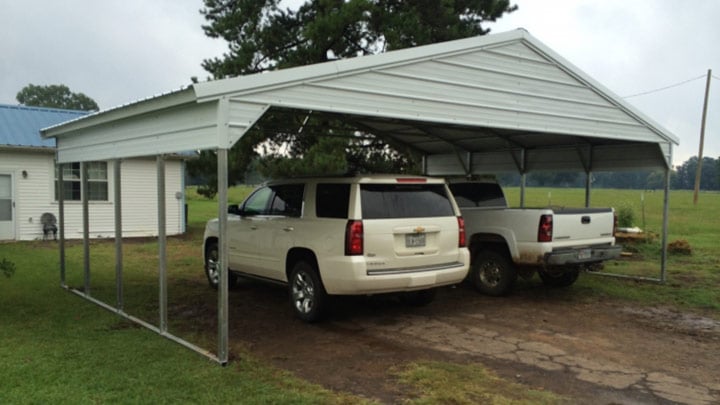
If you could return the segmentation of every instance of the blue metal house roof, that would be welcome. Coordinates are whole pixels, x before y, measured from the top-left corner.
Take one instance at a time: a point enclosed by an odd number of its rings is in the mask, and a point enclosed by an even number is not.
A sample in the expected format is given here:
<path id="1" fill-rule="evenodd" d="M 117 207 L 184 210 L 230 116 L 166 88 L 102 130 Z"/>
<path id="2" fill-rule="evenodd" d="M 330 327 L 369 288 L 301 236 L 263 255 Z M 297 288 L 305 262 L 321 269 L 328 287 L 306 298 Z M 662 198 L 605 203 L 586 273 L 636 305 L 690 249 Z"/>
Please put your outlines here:
<path id="1" fill-rule="evenodd" d="M 0 146 L 32 147 L 47 148 L 55 148 L 55 139 L 47 139 L 43 140 L 40 135 L 40 129 L 78 118 L 88 114 L 88 112 L 84 111 L 58 109 L 39 107 L 32 107 L 20 105 L 10 105 L 0 104 Z"/>

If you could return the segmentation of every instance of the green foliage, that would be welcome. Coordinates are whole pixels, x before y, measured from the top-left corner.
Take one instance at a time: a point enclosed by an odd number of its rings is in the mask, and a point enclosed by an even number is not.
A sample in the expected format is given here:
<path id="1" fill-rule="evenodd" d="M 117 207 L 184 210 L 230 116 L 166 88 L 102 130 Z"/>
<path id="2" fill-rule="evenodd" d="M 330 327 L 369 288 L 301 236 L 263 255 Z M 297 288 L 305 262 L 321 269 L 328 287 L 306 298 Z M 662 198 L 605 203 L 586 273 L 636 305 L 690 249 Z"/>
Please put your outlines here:
<path id="1" fill-rule="evenodd" d="M 359 0 L 314 0 L 305 2 L 295 9 L 282 8 L 279 0 L 204 0 L 203 14 L 208 24 L 203 26 L 206 35 L 228 41 L 228 51 L 223 57 L 205 60 L 202 66 L 217 79 L 317 63 L 479 35 L 489 32 L 482 25 L 516 9 L 508 0 L 447 0 L 443 1 Z M 285 111 L 271 110 L 233 148 L 234 158 L 229 160 L 230 184 L 237 184 L 243 180 L 250 164 L 261 152 L 260 169 L 275 178 L 299 174 L 318 174 L 341 171 L 356 172 L 412 172 L 418 170 L 420 159 L 411 152 L 380 138 L 366 128 L 357 128 L 331 115 L 307 111 Z M 190 173 L 205 180 L 202 192 L 211 197 L 216 191 L 215 163 L 211 152 L 204 152 L 200 159 L 188 166 Z M 341 138 L 345 141 L 334 140 L 325 145 L 317 145 L 324 137 Z M 323 157 L 323 152 L 333 155 Z"/>
<path id="2" fill-rule="evenodd" d="M 693 190 L 695 186 L 695 181 L 699 160 L 697 156 L 693 156 L 682 164 L 676 168 L 676 175 L 673 179 L 672 186 L 675 189 L 682 189 Z M 720 190 L 720 161 L 710 157 L 703 157 L 700 180 L 700 188 L 703 190 Z"/>
<path id="3" fill-rule="evenodd" d="M 13 276 L 16 270 L 16 268 L 15 264 L 11 261 L 5 258 L 3 258 L 0 262 L 0 270 L 5 277 L 9 278 Z"/>
<path id="4" fill-rule="evenodd" d="M 347 172 L 347 163 L 345 159 L 345 150 L 348 144 L 347 140 L 339 138 L 333 138 L 325 137 L 319 139 L 315 144 L 310 146 L 302 158 L 296 157 L 287 158 L 274 155 L 270 155 L 260 161 L 260 170 L 263 175 L 267 177 L 274 178 L 286 176 L 296 176 L 309 175 L 321 173 L 328 174 L 341 174 Z"/>
<path id="5" fill-rule="evenodd" d="M 52 85 L 42 86 L 30 84 L 17 93 L 16 98 L 19 103 L 28 106 L 46 107 L 53 108 L 89 111 L 96 111 L 100 109 L 94 100 L 82 93 L 73 93 L 66 85 Z"/>
<path id="6" fill-rule="evenodd" d="M 617 209 L 618 223 L 618 227 L 624 227 L 629 228 L 634 226 L 635 216 L 634 212 L 631 206 L 623 205 Z"/>
<path id="7" fill-rule="evenodd" d="M 280 8 L 280 0 L 205 0 L 201 12 L 209 24 L 202 27 L 209 37 L 226 39 L 230 50 L 223 57 L 203 61 L 203 67 L 217 79 L 260 72 L 265 70 L 313 64 L 330 60 L 369 54 L 485 34 L 490 30 L 481 27 L 484 22 L 493 21 L 518 8 L 510 5 L 509 0 L 447 0 L 440 2 L 427 0 L 410 2 L 399 0 L 318 0 L 306 1 L 296 9 Z"/>

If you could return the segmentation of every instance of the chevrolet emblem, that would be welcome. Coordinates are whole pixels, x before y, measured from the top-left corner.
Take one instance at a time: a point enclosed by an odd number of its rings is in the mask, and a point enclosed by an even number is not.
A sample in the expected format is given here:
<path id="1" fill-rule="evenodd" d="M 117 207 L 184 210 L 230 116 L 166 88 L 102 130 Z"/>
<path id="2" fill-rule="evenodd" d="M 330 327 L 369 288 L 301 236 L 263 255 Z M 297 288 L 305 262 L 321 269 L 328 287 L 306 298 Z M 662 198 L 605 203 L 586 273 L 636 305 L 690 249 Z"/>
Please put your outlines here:
<path id="1" fill-rule="evenodd" d="M 423 233 L 425 230 L 425 228 L 421 226 L 419 226 L 415 228 L 415 233 Z"/>

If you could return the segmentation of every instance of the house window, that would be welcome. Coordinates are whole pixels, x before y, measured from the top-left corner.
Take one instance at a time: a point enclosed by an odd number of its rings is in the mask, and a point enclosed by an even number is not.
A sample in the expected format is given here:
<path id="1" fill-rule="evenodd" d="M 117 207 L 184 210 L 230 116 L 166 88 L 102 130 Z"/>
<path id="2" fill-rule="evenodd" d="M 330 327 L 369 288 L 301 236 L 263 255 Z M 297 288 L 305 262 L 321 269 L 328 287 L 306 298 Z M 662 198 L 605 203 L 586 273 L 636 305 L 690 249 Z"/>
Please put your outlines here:
<path id="1" fill-rule="evenodd" d="M 108 201 L 108 187 L 107 162 L 87 162 L 88 185 L 88 199 L 91 201 Z M 81 188 L 81 174 L 80 163 L 63 164 L 63 183 L 62 188 L 65 201 L 79 201 L 82 199 Z M 55 199 L 58 200 L 58 176 L 59 166 L 56 166 L 55 185 Z"/>

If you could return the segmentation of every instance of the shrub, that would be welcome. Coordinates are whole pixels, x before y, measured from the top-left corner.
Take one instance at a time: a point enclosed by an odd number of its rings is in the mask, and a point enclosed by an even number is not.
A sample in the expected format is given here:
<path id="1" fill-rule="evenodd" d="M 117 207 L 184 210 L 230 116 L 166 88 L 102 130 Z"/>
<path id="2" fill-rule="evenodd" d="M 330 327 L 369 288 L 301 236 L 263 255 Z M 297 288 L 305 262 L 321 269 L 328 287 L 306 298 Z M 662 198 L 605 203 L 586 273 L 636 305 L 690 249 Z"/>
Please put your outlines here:
<path id="1" fill-rule="evenodd" d="M 623 228 L 627 227 L 628 228 L 633 227 L 634 219 L 635 221 L 635 216 L 634 212 L 632 208 L 628 206 L 620 206 L 617 211 L 618 219 L 618 226 Z"/>
<path id="2" fill-rule="evenodd" d="M 10 277 L 14 274 L 16 269 L 15 265 L 12 261 L 8 260 L 4 257 L 0 262 L 0 270 L 4 276 L 8 278 Z"/>

